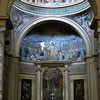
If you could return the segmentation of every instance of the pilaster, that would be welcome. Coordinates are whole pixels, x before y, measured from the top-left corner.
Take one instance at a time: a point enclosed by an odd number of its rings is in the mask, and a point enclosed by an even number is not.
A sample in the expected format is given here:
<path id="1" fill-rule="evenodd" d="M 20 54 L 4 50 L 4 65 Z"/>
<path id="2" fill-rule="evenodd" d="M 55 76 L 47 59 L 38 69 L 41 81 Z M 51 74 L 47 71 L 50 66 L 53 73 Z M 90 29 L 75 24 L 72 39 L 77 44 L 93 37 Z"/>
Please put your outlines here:
<path id="1" fill-rule="evenodd" d="M 99 100 L 98 97 L 98 81 L 97 77 L 98 79 L 97 68 L 98 64 L 97 59 L 97 57 L 90 57 L 92 58 L 87 58 L 87 70 L 88 84 L 88 100 Z"/>
<path id="2" fill-rule="evenodd" d="M 9 75 L 8 73 L 9 77 L 9 85 L 8 96 L 8 100 L 18 100 L 18 69 L 19 65 L 18 67 L 19 62 L 19 58 L 17 57 L 12 57 L 12 56 L 7 59 L 9 59 L 8 63 L 9 61 L 9 66 L 7 67 L 9 67 L 8 71 L 9 69 Z"/>
<path id="3" fill-rule="evenodd" d="M 68 93 L 69 95 L 68 90 L 69 92 L 68 83 L 68 69 L 69 71 L 68 67 L 70 66 L 66 65 L 65 64 L 64 75 L 64 87 L 65 85 L 64 90 L 64 100 L 69 100 L 69 96 Z"/>
<path id="4" fill-rule="evenodd" d="M 100 1 L 98 0 L 88 0 L 91 6 L 92 10 L 94 13 L 95 15 L 97 12 L 97 4 L 96 3 Z"/>
<path id="5" fill-rule="evenodd" d="M 36 88 L 37 94 L 36 92 L 37 97 L 36 95 L 36 100 L 41 100 L 41 68 L 40 70 L 41 66 L 42 65 L 37 65 L 36 80 Z"/>
<path id="6" fill-rule="evenodd" d="M 3 75 L 4 61 L 4 33 L 5 29 L 4 28 L 0 28 L 0 100 L 2 100 L 3 96 Z"/>
<path id="7" fill-rule="evenodd" d="M 99 47 L 98 51 L 99 55 L 98 59 L 99 65 L 99 78 L 100 76 L 100 27 L 96 30 L 98 30 L 98 39 Z"/>
<path id="8" fill-rule="evenodd" d="M 98 49 L 99 47 L 98 52 L 99 55 L 98 56 L 98 72 L 99 76 L 98 80 L 99 88 L 98 87 L 99 91 L 98 91 L 100 94 L 100 25 L 97 30 L 98 38 L 98 46 L 99 44 Z M 100 96 L 99 94 L 99 98 L 100 100 Z M 99 20 L 99 22 L 100 22 L 100 21 Z"/>

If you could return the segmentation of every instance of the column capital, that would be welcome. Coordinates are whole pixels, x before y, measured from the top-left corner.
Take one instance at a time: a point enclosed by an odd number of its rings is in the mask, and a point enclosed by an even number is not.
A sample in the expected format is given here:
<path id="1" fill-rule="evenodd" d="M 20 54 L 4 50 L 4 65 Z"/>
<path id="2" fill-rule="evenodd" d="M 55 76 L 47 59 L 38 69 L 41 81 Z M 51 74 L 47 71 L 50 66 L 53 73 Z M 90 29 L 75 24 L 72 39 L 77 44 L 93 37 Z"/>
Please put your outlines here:
<path id="1" fill-rule="evenodd" d="M 9 56 L 8 57 L 9 61 L 14 63 L 18 63 L 19 61 L 19 57 Z"/>
<path id="2" fill-rule="evenodd" d="M 2 34 L 3 36 L 5 33 L 6 28 L 4 27 L 0 27 L 0 38 Z"/>
<path id="3" fill-rule="evenodd" d="M 37 72 L 42 72 L 42 69 L 41 68 L 37 68 L 36 71 Z"/>
<path id="4" fill-rule="evenodd" d="M 100 36 L 100 26 L 99 28 L 98 26 L 97 31 L 99 34 Z"/>
<path id="5" fill-rule="evenodd" d="M 68 72 L 69 70 L 69 65 L 65 65 L 64 72 Z"/>
<path id="6" fill-rule="evenodd" d="M 4 27 L 0 27 L 0 33 L 5 31 L 7 29 Z"/>
<path id="7" fill-rule="evenodd" d="M 5 34 L 5 29 L 4 28 L 0 28 L 0 41 L 2 37 L 3 39 L 3 35 Z"/>
<path id="8" fill-rule="evenodd" d="M 42 65 L 38 64 L 36 66 L 36 72 L 42 72 L 41 66 Z"/>
<path id="9" fill-rule="evenodd" d="M 40 69 L 41 67 L 41 65 L 39 64 L 37 64 L 37 68 Z"/>
<path id="10" fill-rule="evenodd" d="M 93 55 L 95 56 L 87 57 L 86 58 L 86 62 L 92 62 L 97 61 L 98 57 L 98 55 Z"/>

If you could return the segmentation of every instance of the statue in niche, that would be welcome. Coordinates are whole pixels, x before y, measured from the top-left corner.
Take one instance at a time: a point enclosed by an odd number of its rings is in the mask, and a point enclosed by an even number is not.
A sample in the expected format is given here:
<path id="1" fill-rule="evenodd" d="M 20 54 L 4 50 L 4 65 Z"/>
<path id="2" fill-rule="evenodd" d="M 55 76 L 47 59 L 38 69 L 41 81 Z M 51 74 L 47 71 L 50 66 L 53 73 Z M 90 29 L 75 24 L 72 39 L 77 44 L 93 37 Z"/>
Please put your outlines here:
<path id="1" fill-rule="evenodd" d="M 63 79 L 61 71 L 55 68 L 49 68 L 51 69 L 47 69 L 44 73 L 43 78 L 43 100 L 63 100 L 63 80 L 62 82 Z"/>

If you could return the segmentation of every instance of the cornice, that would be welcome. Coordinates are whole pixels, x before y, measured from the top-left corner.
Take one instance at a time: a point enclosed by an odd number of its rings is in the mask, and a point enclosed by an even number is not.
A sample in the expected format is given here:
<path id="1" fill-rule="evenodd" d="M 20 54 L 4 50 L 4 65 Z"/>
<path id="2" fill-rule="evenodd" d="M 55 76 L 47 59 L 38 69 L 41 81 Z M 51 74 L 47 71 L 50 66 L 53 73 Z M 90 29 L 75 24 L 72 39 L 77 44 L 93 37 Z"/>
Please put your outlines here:
<path id="1" fill-rule="evenodd" d="M 30 6 L 25 4 L 18 1 L 17 0 L 14 4 L 14 7 L 24 12 L 37 15 L 60 15 L 58 16 L 66 15 L 70 15 L 74 14 L 87 10 L 89 7 L 90 9 L 90 5 L 91 6 L 87 0 L 85 0 L 85 1 L 76 5 L 75 5 L 68 7 L 68 6 L 53 8 L 43 7 L 39 6 L 41 7 L 38 7 L 34 5 L 35 6 Z"/>
<path id="2" fill-rule="evenodd" d="M 1 32 L 5 31 L 6 28 L 4 27 L 0 27 L 0 32 L 3 31 Z"/>
<path id="3" fill-rule="evenodd" d="M 96 21 L 97 20 L 100 20 L 100 16 L 95 16 Z"/>
<path id="4" fill-rule="evenodd" d="M 98 27 L 97 30 L 98 33 L 100 33 L 100 27 Z"/>
<path id="5" fill-rule="evenodd" d="M 88 56 L 87 55 L 86 60 L 89 59 L 98 58 L 98 54 L 96 55 Z"/>
<path id="6" fill-rule="evenodd" d="M 0 16 L 0 27 L 6 27 L 6 22 L 8 18 L 8 16 Z"/>
<path id="7" fill-rule="evenodd" d="M 10 17 L 7 16 L 0 16 L 0 20 L 6 20 Z"/>

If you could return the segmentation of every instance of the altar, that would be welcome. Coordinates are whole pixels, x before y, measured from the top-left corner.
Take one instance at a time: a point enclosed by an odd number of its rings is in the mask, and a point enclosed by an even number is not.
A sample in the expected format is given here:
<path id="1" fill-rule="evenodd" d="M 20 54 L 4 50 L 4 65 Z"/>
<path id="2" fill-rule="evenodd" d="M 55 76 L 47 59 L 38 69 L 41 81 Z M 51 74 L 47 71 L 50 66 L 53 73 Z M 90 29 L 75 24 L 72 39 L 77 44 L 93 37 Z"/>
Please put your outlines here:
<path id="1" fill-rule="evenodd" d="M 19 98 L 18 100 L 22 99 L 20 100 L 87 100 L 87 84 L 86 67 L 86 63 L 84 62 L 80 62 L 74 63 L 70 61 L 64 62 L 66 61 L 34 61 L 32 65 L 32 63 L 27 63 L 26 65 L 23 61 L 23 63 L 20 63 L 19 86 Z M 27 98 L 29 99 L 24 99 Z M 79 99 L 80 98 L 82 99 Z"/>
<path id="2" fill-rule="evenodd" d="M 64 62 L 58 61 L 58 62 L 53 61 L 41 62 L 43 61 L 39 62 L 41 61 L 38 61 L 34 62 L 37 68 L 36 76 L 37 80 L 36 84 L 37 86 L 36 85 L 37 89 L 36 88 L 37 92 L 36 94 L 37 94 L 36 98 L 37 96 L 37 100 L 68 100 L 68 79 L 67 81 L 68 77 L 68 70 L 69 70 L 68 68 L 71 63 L 72 62 Z"/>
<path id="3" fill-rule="evenodd" d="M 37 69 L 36 72 L 36 100 L 69 100 L 72 98 L 69 98 L 71 90 L 69 89 L 71 89 L 70 86 L 71 85 L 70 81 L 69 77 L 70 79 L 70 75 L 68 73 L 70 70 L 69 66 L 71 66 L 71 62 L 69 61 L 70 62 L 60 61 L 48 61 L 44 62 L 40 61 L 35 61 L 34 64 L 35 64 Z M 83 99 L 80 100 L 87 100 L 85 99 L 84 98 L 85 96 L 84 89 L 82 91 L 82 95 L 81 95 L 83 98 Z M 81 84 L 83 80 L 77 77 L 77 79 L 81 82 L 77 82 L 77 84 L 82 85 L 82 84 Z M 75 94 L 73 94 L 73 98 L 74 97 L 75 97 Z M 77 100 L 74 98 L 71 100 Z M 85 86 L 86 89 L 86 82 L 85 85 L 83 84 Z M 73 83 L 72 83 L 73 85 L 75 84 Z M 84 80 L 84 75 L 83 78 Z M 75 90 L 75 87 L 74 88 Z M 81 93 L 81 90 L 80 91 Z"/>

